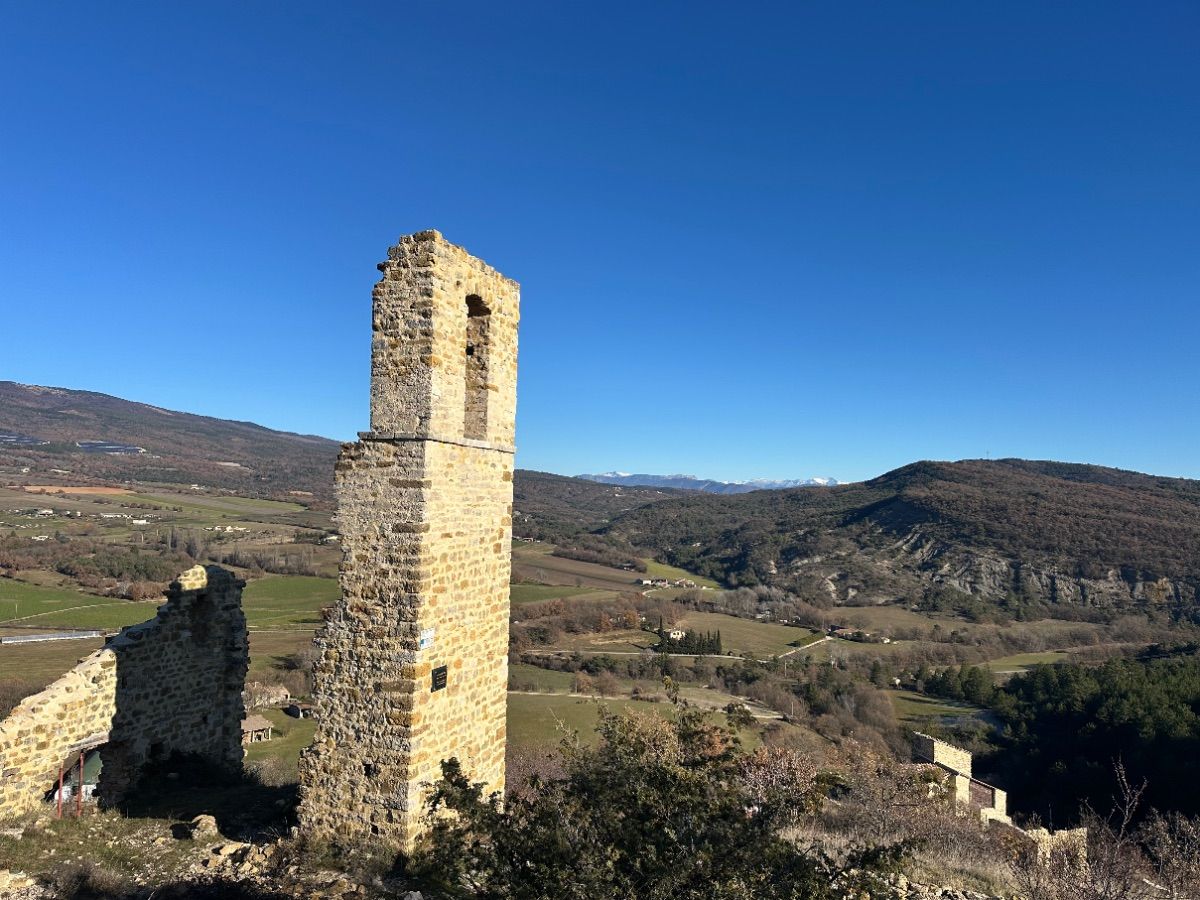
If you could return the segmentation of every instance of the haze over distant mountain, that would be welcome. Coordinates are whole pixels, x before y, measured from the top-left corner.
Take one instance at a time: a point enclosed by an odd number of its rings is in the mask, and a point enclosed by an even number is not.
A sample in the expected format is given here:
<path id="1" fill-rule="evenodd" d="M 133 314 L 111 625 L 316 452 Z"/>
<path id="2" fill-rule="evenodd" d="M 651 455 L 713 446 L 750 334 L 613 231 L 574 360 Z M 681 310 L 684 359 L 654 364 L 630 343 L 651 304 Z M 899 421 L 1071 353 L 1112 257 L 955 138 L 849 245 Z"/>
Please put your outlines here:
<path id="1" fill-rule="evenodd" d="M 703 491 L 708 493 L 727 494 L 745 493 L 751 491 L 816 486 L 824 487 L 835 486 L 841 483 L 837 479 L 826 477 L 811 477 L 806 479 L 784 480 L 761 479 L 730 482 L 699 478 L 695 476 L 682 474 L 667 475 L 635 474 L 620 472 L 608 472 L 597 474 L 583 474 L 576 477 L 590 481 L 607 484 Z"/>

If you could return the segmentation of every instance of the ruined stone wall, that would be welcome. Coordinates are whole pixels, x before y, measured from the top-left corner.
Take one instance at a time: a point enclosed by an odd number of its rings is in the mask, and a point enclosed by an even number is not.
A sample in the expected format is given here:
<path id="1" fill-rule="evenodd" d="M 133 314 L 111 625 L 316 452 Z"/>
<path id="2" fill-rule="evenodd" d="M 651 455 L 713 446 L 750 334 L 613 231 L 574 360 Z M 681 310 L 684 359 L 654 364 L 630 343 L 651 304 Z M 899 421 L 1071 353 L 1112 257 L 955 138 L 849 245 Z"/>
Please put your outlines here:
<path id="1" fill-rule="evenodd" d="M 1040 827 L 1027 830 L 1021 832 L 1033 845 L 1037 861 L 1043 864 L 1050 864 L 1060 861 L 1078 864 L 1087 864 L 1087 828 L 1083 827 L 1053 831 Z"/>
<path id="2" fill-rule="evenodd" d="M 301 826 L 310 837 L 346 844 L 375 841 L 405 847 L 418 832 L 425 787 L 439 779 L 442 760 L 457 757 L 471 779 L 498 791 L 503 789 L 518 299 L 518 286 L 432 231 L 403 238 L 390 252 L 374 294 L 371 432 L 344 447 L 336 469 L 342 548 L 342 598 L 316 640 L 321 653 L 315 670 L 316 736 L 301 762 Z"/>
<path id="3" fill-rule="evenodd" d="M 914 733 L 914 753 L 917 758 L 943 767 L 952 772 L 963 775 L 970 779 L 972 772 L 972 756 L 970 752 L 920 733 Z"/>
<path id="4" fill-rule="evenodd" d="M 101 804 L 119 803 L 147 761 L 176 752 L 199 755 L 221 766 L 240 769 L 242 754 L 240 726 L 244 713 L 241 694 L 248 662 L 245 620 L 240 606 L 243 583 L 218 567 L 195 567 L 172 584 L 154 619 L 125 629 L 44 690 L 23 700 L 0 725 L 0 820 L 35 811 L 57 779 L 60 765 L 79 750 L 100 746 L 103 768 L 96 792 Z"/>

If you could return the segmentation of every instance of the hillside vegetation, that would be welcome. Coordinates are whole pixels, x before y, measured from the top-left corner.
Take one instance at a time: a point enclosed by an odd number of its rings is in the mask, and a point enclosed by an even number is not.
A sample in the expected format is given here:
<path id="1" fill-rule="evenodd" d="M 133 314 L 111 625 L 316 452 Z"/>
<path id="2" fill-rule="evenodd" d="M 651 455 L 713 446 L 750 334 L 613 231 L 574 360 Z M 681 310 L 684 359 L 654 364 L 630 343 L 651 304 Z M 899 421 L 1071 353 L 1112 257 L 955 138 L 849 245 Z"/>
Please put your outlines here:
<path id="1" fill-rule="evenodd" d="M 0 381 L 0 433 L 18 434 L 49 442 L 41 445 L 3 446 L 0 457 L 5 466 L 27 467 L 39 474 L 58 470 L 95 479 L 187 485 L 195 483 L 255 496 L 285 496 L 291 491 L 304 491 L 324 500 L 332 497 L 332 469 L 339 444 L 326 438 L 275 431 L 252 423 L 231 421 L 168 410 L 99 393 Z M 99 441 L 142 448 L 144 453 L 85 452 L 76 442 Z"/>
<path id="2" fill-rule="evenodd" d="M 682 491 L 660 488 L 630 487 L 597 483 L 583 479 L 518 469 L 514 481 L 514 536 L 553 541 L 565 538 L 577 538 L 581 534 L 602 529 L 619 516 L 647 505 L 687 495 Z"/>
<path id="3" fill-rule="evenodd" d="M 78 482 L 131 481 L 185 486 L 193 483 L 252 496 L 288 496 L 297 491 L 311 494 L 319 501 L 332 500 L 334 463 L 340 444 L 327 438 L 276 431 L 251 423 L 219 419 L 170 410 L 94 392 L 0 381 L 0 432 L 47 443 L 0 443 L 0 472 L 25 468 L 55 484 L 74 480 Z M 586 533 L 607 525 L 612 519 L 639 506 L 682 495 L 684 491 L 607 485 L 545 473 L 518 470 L 514 488 L 514 531 L 517 536 L 549 540 Z M 144 453 L 85 452 L 76 442 L 101 441 L 142 448 Z"/>
<path id="4" fill-rule="evenodd" d="M 1093 466 L 1017 460 L 914 463 L 862 484 L 721 496 L 693 494 L 630 511 L 602 530 L 611 541 L 650 548 L 664 560 L 734 585 L 775 584 L 813 599 L 864 605 L 902 598 L 970 613 L 973 599 L 1000 605 L 1018 617 L 1044 612 L 1046 606 L 1155 607 L 1185 615 L 1194 614 L 1200 575 L 1200 482 L 1152 476 Z"/>
<path id="5" fill-rule="evenodd" d="M 1093 616 L 1127 608 L 1156 611 L 1175 618 L 1196 617 L 1200 564 L 1200 483 L 1086 465 L 1018 460 L 917 462 L 863 483 L 723 495 L 607 484 L 518 469 L 514 485 L 514 537 L 555 543 L 561 555 L 608 565 L 641 568 L 649 556 L 733 587 L 773 584 L 817 605 L 873 605 L 895 601 L 982 620 Z M 332 474 L 337 442 L 168 410 L 90 392 L 0 382 L 0 431 L 48 441 L 42 445 L 6 443 L 0 453 L 0 470 L 56 483 L 148 482 L 154 484 L 196 485 L 250 496 L 305 497 L 305 504 L 327 508 L 333 493 Z M 144 448 L 145 453 L 84 452 L 77 441 L 109 441 Z"/>

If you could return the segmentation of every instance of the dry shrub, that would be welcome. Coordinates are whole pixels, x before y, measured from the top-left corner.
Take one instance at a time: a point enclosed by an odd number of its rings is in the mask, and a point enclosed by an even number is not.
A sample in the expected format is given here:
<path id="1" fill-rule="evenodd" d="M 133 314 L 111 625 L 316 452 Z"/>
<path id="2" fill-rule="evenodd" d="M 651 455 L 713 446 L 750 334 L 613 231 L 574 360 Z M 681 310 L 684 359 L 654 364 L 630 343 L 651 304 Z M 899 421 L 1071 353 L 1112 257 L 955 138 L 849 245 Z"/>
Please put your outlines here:
<path id="1" fill-rule="evenodd" d="M 1043 860 L 1031 852 L 1021 855 L 1012 866 L 1021 892 L 1029 900 L 1175 900 L 1200 896 L 1200 818 L 1153 812 L 1139 825 L 1135 825 L 1147 783 L 1131 784 L 1121 763 L 1114 767 L 1119 790 L 1112 812 L 1105 818 L 1086 806 L 1081 824 L 1088 829 L 1086 861 L 1070 847 L 1056 848 Z"/>
<path id="2" fill-rule="evenodd" d="M 817 767 L 808 754 L 783 748 L 763 746 L 741 759 L 741 779 L 747 794 L 759 808 L 774 806 L 787 810 L 787 816 L 780 819 L 795 822 L 817 810 L 821 804 Z"/>
<path id="3" fill-rule="evenodd" d="M 87 861 L 63 865 L 49 872 L 50 885 L 54 896 L 63 900 L 83 900 L 93 898 L 109 898 L 125 896 L 133 891 L 134 883 L 124 876 Z"/>
<path id="4" fill-rule="evenodd" d="M 244 770 L 248 776 L 267 787 L 282 787 L 296 782 L 295 772 L 281 758 L 269 756 L 245 765 Z"/>
<path id="5" fill-rule="evenodd" d="M 999 828 L 985 829 L 974 815 L 954 807 L 944 783 L 944 773 L 932 766 L 899 763 L 885 752 L 868 745 L 848 741 L 831 754 L 836 775 L 831 800 L 798 835 L 833 851 L 850 846 L 902 842 L 913 848 L 912 875 L 918 881 L 997 894 L 1011 892 L 1010 855 Z"/>
<path id="6" fill-rule="evenodd" d="M 1154 811 L 1140 829 L 1139 836 L 1154 872 L 1154 881 L 1166 891 L 1169 898 L 1200 896 L 1200 817 L 1186 817 L 1178 813 L 1161 814 Z"/>
<path id="7" fill-rule="evenodd" d="M 506 753 L 506 795 L 513 796 L 531 797 L 540 790 L 540 786 L 563 777 L 564 769 L 561 756 L 557 752 L 543 748 L 533 748 L 509 746 Z"/>
<path id="8" fill-rule="evenodd" d="M 43 686 L 37 682 L 26 679 L 5 679 L 0 681 L 0 718 L 4 718 L 25 698 L 41 690 Z"/>

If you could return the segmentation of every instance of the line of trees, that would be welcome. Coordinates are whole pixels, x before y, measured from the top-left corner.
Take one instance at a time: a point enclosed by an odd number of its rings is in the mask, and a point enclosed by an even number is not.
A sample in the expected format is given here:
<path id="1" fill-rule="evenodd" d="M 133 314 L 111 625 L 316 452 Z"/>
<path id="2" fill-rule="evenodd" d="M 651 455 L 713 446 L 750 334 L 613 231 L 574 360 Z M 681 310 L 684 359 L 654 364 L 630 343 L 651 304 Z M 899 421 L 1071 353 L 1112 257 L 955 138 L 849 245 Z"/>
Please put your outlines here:
<path id="1" fill-rule="evenodd" d="M 656 649 L 665 653 L 698 654 L 723 654 L 721 635 L 720 631 L 710 632 L 703 632 L 687 630 L 682 637 L 674 638 L 665 631 L 661 620 L 656 632 L 659 639 L 659 643 Z"/>

